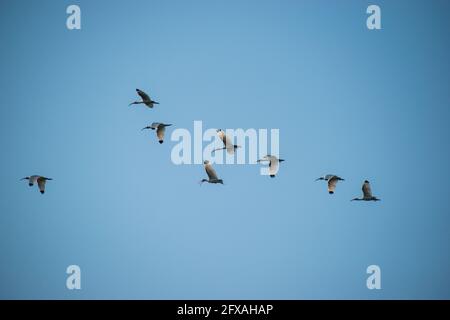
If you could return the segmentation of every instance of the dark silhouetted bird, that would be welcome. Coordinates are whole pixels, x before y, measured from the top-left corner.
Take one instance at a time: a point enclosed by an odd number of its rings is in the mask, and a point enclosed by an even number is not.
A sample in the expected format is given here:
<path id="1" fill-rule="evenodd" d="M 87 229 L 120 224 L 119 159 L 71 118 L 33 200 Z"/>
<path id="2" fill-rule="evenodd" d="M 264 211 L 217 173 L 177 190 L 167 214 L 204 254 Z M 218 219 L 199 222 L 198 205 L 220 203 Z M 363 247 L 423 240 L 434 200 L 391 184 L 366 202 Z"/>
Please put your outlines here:
<path id="1" fill-rule="evenodd" d="M 208 179 L 202 179 L 200 182 L 201 185 L 204 182 L 212 183 L 215 184 L 220 183 L 218 184 L 223 184 L 223 180 L 218 178 L 216 172 L 208 160 L 205 160 L 204 163 L 204 167 L 206 172 L 208 176 Z"/>
<path id="2" fill-rule="evenodd" d="M 269 155 L 267 155 L 262 158 L 262 159 L 256 161 L 259 163 L 268 161 L 269 163 L 269 174 L 271 178 L 274 178 L 276 175 L 279 169 L 279 163 L 285 161 L 284 159 L 279 159 L 275 156 Z"/>
<path id="3" fill-rule="evenodd" d="M 147 94 L 143 91 L 139 89 L 136 89 L 137 94 L 141 97 L 142 101 L 136 101 L 129 104 L 129 106 L 136 104 L 145 104 L 147 107 L 152 108 L 154 107 L 154 104 L 160 104 L 157 102 L 152 100 L 148 94 Z"/>
<path id="4" fill-rule="evenodd" d="M 343 181 L 345 180 L 340 177 L 336 175 L 328 174 L 324 176 L 317 179 L 315 181 L 324 180 L 328 182 L 328 190 L 329 194 L 334 194 L 336 186 L 338 181 Z"/>
<path id="5" fill-rule="evenodd" d="M 149 129 L 156 130 L 156 134 L 159 142 L 161 145 L 164 141 L 165 128 L 168 126 L 170 126 L 173 124 L 167 124 L 154 122 L 151 126 L 148 126 L 142 129 L 142 130 Z"/>
<path id="6" fill-rule="evenodd" d="M 377 198 L 372 195 L 371 187 L 369 181 L 365 180 L 362 187 L 363 195 L 363 197 L 361 198 L 355 198 L 350 201 L 379 201 L 381 200 Z"/>
<path id="7" fill-rule="evenodd" d="M 44 194 L 45 192 L 45 187 L 46 181 L 50 180 L 54 180 L 52 178 L 48 178 L 41 176 L 37 175 L 34 175 L 20 179 L 23 180 L 28 180 L 29 185 L 30 187 L 37 183 L 41 194 Z"/>

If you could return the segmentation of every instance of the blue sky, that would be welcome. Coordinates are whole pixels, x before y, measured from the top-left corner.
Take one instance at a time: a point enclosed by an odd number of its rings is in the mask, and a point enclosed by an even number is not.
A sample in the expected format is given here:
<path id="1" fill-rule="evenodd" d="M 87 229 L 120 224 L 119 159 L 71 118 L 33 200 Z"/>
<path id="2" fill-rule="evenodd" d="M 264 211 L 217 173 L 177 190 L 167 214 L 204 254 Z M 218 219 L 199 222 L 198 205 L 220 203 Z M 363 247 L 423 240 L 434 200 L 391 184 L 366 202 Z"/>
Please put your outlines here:
<path id="1" fill-rule="evenodd" d="M 0 298 L 129 299 L 450 299 L 449 166 L 450 77 L 448 1 L 121 1 L 4 1 L 0 1 L 0 89 L 1 195 L 0 202 Z M 168 133 L 177 128 L 193 129 L 193 120 L 202 120 L 204 128 L 280 128 L 280 154 L 285 160 L 275 180 L 259 174 L 259 165 L 216 165 L 216 170 L 227 185 L 197 185 L 206 176 L 201 165 L 174 165 L 169 158 L 174 142 L 158 144 L 154 136 L 139 129 L 155 121 L 175 124 Z M 366 27 L 366 7 L 372 3 L 381 6 L 383 30 L 369 31 Z M 34 173 L 52 177 L 44 196 L 18 179 Z M 66 267 L 72 264 L 81 266 L 82 290 L 66 290 Z M 82 30 L 66 29 L 66 7 L 72 3 L 81 6 Z M 136 99 L 135 87 L 148 92 L 160 104 L 154 109 L 126 106 Z M 370 179 L 374 194 L 383 200 L 374 204 L 348 201 L 360 194 L 363 180 Z M 366 268 L 374 263 L 382 268 L 381 290 L 366 289 Z M 333 196 L 327 194 L 325 184 L 313 180 L 329 172 L 345 177 Z"/>

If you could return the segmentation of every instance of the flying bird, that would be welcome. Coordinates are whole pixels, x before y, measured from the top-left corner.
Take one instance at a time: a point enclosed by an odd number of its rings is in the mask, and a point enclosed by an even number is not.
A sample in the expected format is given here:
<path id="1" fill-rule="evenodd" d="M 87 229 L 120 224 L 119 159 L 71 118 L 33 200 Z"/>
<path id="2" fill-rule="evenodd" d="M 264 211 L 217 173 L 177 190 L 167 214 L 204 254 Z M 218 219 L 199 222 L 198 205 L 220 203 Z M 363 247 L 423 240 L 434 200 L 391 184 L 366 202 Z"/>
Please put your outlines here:
<path id="1" fill-rule="evenodd" d="M 350 201 L 379 201 L 381 200 L 373 196 L 371 191 L 371 187 L 369 181 L 365 180 L 363 186 L 362 185 L 363 197 L 361 198 L 355 198 Z"/>
<path id="2" fill-rule="evenodd" d="M 201 185 L 204 182 L 212 183 L 216 184 L 218 183 L 223 184 L 223 180 L 218 178 L 216 172 L 208 160 L 205 160 L 204 163 L 204 167 L 206 172 L 208 176 L 208 179 L 202 179 L 200 182 Z"/>
<path id="3" fill-rule="evenodd" d="M 315 180 L 317 181 L 324 180 L 328 182 L 328 190 L 329 194 L 334 194 L 335 188 L 336 188 L 336 184 L 340 181 L 344 181 L 345 180 L 340 177 L 335 175 L 329 174 L 326 175 Z"/>
<path id="4" fill-rule="evenodd" d="M 228 137 L 222 129 L 217 129 L 217 134 L 222 141 L 224 145 L 224 147 L 214 149 L 213 152 L 221 150 L 227 150 L 227 153 L 230 154 L 234 154 L 235 150 L 236 149 L 242 147 L 232 143 L 232 141 L 229 136 Z"/>
<path id="5" fill-rule="evenodd" d="M 142 101 L 136 101 L 129 104 L 129 106 L 136 104 L 145 104 L 147 107 L 152 108 L 154 107 L 154 104 L 160 104 L 157 102 L 152 100 L 148 94 L 147 94 L 143 91 L 139 89 L 136 89 L 137 94 L 141 97 Z"/>
<path id="6" fill-rule="evenodd" d="M 28 180 L 28 183 L 30 187 L 37 183 L 41 194 L 44 194 L 45 192 L 45 185 L 47 180 L 53 180 L 52 178 L 48 178 L 41 176 L 37 175 L 34 175 L 20 179 L 23 180 Z"/>
<path id="7" fill-rule="evenodd" d="M 269 174 L 271 178 L 274 178 L 279 169 L 279 163 L 285 161 L 284 159 L 279 159 L 275 156 L 269 155 L 267 155 L 262 158 L 263 159 L 257 160 L 258 163 L 268 161 L 269 163 Z"/>
<path id="8" fill-rule="evenodd" d="M 345 180 L 339 177 L 339 176 L 332 174 L 328 174 L 322 177 L 317 178 L 316 181 L 323 180 L 327 181 L 331 178 L 333 177 L 337 177 L 339 181 L 340 180 Z"/>
<path id="9" fill-rule="evenodd" d="M 156 134 L 159 142 L 161 145 L 164 141 L 165 128 L 168 126 L 170 126 L 173 124 L 167 124 L 154 122 L 151 126 L 148 126 L 142 129 L 142 130 L 149 129 L 156 130 Z"/>

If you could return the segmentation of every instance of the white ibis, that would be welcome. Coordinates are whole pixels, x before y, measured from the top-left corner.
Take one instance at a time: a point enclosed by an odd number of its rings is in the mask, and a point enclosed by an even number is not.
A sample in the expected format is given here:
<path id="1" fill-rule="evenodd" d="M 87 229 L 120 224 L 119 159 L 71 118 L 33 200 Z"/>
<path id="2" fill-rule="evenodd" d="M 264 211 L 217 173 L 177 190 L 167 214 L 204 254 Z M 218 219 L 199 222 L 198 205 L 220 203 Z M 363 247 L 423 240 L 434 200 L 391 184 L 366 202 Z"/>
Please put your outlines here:
<path id="1" fill-rule="evenodd" d="M 222 141 L 225 147 L 214 149 L 213 152 L 221 150 L 227 150 L 227 153 L 230 154 L 234 154 L 235 150 L 236 149 L 241 147 L 242 146 L 234 145 L 232 142 L 232 141 L 229 136 L 228 137 L 222 129 L 217 129 L 217 134 Z"/>
<path id="2" fill-rule="evenodd" d="M 152 108 L 154 107 L 154 104 L 160 104 L 157 102 L 152 100 L 148 94 L 147 94 L 143 91 L 139 89 L 136 89 L 137 94 L 141 97 L 142 101 L 136 101 L 129 104 L 129 106 L 136 104 L 145 104 L 147 107 Z"/>
<path id="3" fill-rule="evenodd" d="M 28 180 L 29 185 L 30 187 L 37 183 L 41 194 L 44 194 L 45 192 L 45 185 L 47 180 L 53 180 L 52 178 L 48 178 L 41 176 L 37 175 L 34 175 L 20 179 L 23 180 Z"/>
<path id="4" fill-rule="evenodd" d="M 327 181 L 331 178 L 333 177 L 337 177 L 339 181 L 340 180 L 345 180 L 339 177 L 339 176 L 332 174 L 328 174 L 322 177 L 317 178 L 316 181 L 323 180 Z"/>
<path id="5" fill-rule="evenodd" d="M 161 145 L 164 141 L 165 128 L 172 125 L 173 124 L 167 124 L 154 122 L 151 126 L 148 126 L 142 129 L 142 130 L 149 129 L 156 130 L 156 134 L 159 142 Z"/>
<path id="6" fill-rule="evenodd" d="M 274 178 L 279 168 L 279 163 L 285 161 L 284 159 L 279 159 L 275 156 L 269 155 L 267 155 L 262 158 L 263 159 L 257 160 L 258 163 L 268 161 L 269 163 L 269 174 L 271 178 Z"/>
<path id="7" fill-rule="evenodd" d="M 205 160 L 204 163 L 204 167 L 206 172 L 208 176 L 208 179 L 202 179 L 200 182 L 201 185 L 204 181 L 205 182 L 216 184 L 218 183 L 223 184 L 223 180 L 218 178 L 216 172 L 208 160 Z"/>
<path id="8" fill-rule="evenodd" d="M 340 177 L 335 175 L 329 174 L 326 175 L 315 180 L 317 181 L 324 180 L 328 182 L 328 190 L 329 194 L 334 194 L 335 189 L 338 182 L 339 181 L 343 181 L 345 180 Z"/>
<path id="9" fill-rule="evenodd" d="M 363 195 L 363 197 L 361 198 L 355 198 L 350 201 L 379 201 L 381 200 L 373 196 L 371 191 L 371 187 L 369 181 L 365 180 L 362 187 Z"/>

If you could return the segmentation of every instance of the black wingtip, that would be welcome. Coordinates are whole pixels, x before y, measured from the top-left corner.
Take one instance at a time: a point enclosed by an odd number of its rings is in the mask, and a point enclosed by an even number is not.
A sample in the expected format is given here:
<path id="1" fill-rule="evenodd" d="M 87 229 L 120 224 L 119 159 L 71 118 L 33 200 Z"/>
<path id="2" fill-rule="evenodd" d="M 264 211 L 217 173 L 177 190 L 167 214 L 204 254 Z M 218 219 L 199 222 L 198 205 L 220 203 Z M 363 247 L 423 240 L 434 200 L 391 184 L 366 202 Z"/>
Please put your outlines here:
<path id="1" fill-rule="evenodd" d="M 271 178 L 275 178 L 275 175 L 270 175 Z"/>
<path id="2" fill-rule="evenodd" d="M 334 192 L 333 191 L 329 191 L 329 194 L 334 194 Z"/>
<path id="3" fill-rule="evenodd" d="M 46 192 L 44 191 L 40 191 L 41 194 L 44 194 Z"/>
<path id="4" fill-rule="evenodd" d="M 163 142 L 163 140 L 159 140 L 159 143 L 162 144 Z"/>

